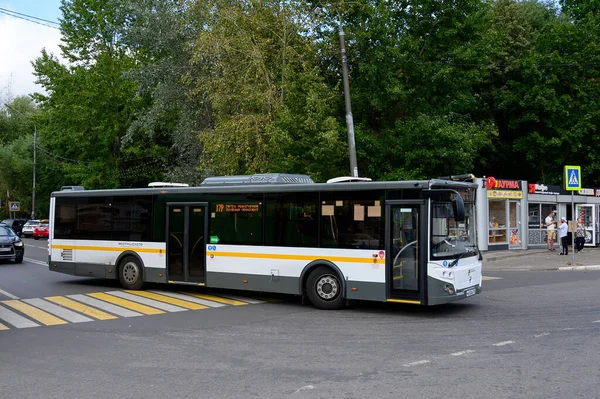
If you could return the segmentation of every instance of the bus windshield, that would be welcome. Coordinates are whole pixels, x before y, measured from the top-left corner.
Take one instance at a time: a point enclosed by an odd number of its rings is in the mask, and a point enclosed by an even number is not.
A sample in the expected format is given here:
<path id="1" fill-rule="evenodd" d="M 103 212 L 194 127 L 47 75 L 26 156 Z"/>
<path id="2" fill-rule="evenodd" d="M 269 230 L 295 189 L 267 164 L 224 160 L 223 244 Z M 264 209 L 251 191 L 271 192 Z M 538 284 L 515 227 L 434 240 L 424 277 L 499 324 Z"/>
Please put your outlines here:
<path id="1" fill-rule="evenodd" d="M 478 250 L 476 245 L 475 226 L 475 204 L 473 200 L 474 194 L 469 190 L 465 190 L 460 194 L 463 197 L 465 210 L 465 218 L 462 222 L 455 219 L 452 201 L 452 195 L 457 195 L 448 193 L 442 194 L 433 199 L 431 206 L 431 229 L 432 233 L 431 238 L 431 259 L 436 260 L 455 259 L 478 255 Z"/>

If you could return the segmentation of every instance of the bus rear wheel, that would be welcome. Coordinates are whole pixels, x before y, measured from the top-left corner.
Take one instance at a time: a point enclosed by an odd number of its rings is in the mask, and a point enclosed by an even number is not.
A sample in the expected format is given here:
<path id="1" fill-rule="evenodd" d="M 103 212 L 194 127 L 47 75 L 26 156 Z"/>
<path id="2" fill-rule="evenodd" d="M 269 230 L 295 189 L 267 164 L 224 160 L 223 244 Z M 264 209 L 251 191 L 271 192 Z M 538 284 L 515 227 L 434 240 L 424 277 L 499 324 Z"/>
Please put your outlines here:
<path id="1" fill-rule="evenodd" d="M 143 270 L 139 260 L 132 256 L 128 256 L 123 259 L 120 265 L 119 270 L 119 279 L 122 286 L 127 289 L 134 290 L 140 290 L 143 285 Z"/>
<path id="2" fill-rule="evenodd" d="M 331 268 L 324 266 L 320 266 L 311 272 L 307 280 L 305 291 L 311 303 L 317 308 L 327 310 L 331 310 L 342 309 L 345 304 L 342 285 L 338 275 Z"/>

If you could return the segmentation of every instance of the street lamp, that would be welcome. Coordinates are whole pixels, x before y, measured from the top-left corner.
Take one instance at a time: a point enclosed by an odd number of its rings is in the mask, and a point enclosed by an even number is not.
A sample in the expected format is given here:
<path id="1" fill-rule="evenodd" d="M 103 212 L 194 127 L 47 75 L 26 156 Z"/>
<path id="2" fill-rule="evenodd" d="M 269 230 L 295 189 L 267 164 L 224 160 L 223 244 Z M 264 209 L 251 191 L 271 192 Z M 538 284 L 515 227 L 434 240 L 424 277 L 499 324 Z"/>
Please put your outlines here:
<path id="1" fill-rule="evenodd" d="M 34 122 L 34 128 L 33 163 L 33 176 L 32 199 L 32 206 L 31 219 L 35 219 L 35 204 L 36 182 L 36 151 L 37 131 L 37 127 Z M 9 105 L 5 103 L 8 108 L 26 118 L 28 116 Z"/>

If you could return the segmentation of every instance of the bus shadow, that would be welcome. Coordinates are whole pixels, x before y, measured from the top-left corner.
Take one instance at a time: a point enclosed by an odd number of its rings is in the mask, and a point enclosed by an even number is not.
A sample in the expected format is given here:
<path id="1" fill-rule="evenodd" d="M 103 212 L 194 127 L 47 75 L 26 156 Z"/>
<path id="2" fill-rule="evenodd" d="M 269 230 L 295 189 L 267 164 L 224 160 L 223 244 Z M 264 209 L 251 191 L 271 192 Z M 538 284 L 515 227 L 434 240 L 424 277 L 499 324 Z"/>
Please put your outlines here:
<path id="1" fill-rule="evenodd" d="M 480 306 L 476 303 L 453 302 L 447 304 L 432 306 L 424 306 L 398 303 L 362 301 L 349 301 L 342 311 L 347 312 L 375 314 L 411 317 L 428 318 L 432 319 L 459 316 L 475 310 Z M 296 295 L 236 290 L 208 287 L 185 285 L 154 283 L 145 283 L 142 290 L 150 290 L 210 295 L 242 300 L 249 299 L 270 303 L 284 304 L 288 306 L 314 308 L 308 300 Z M 57 282 L 55 283 L 71 287 L 76 286 L 84 286 L 88 288 L 119 290 L 124 290 L 118 280 L 113 280 L 90 278 L 74 278 Z M 322 310 L 326 313 L 331 311 Z"/>
<path id="2" fill-rule="evenodd" d="M 468 313 L 477 309 L 479 305 L 472 303 L 457 302 L 432 306 L 427 306 L 393 303 L 367 302 L 360 302 L 358 301 L 351 304 L 348 308 L 360 313 L 376 313 L 400 316 L 408 316 L 433 319 L 443 317 L 456 317 Z"/>

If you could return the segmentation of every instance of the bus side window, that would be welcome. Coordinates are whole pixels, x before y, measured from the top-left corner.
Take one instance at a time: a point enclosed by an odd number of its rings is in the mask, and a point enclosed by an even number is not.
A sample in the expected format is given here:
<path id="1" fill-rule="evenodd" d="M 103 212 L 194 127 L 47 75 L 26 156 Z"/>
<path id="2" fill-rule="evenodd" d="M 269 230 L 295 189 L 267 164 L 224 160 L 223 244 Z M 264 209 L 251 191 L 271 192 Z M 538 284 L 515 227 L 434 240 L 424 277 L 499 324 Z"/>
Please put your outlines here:
<path id="1" fill-rule="evenodd" d="M 265 198 L 266 205 L 265 240 L 265 245 L 296 247 L 315 247 L 318 243 L 317 204 L 318 198 L 318 193 L 287 193 L 283 194 L 274 194 Z"/>
<path id="2" fill-rule="evenodd" d="M 382 244 L 382 235 L 383 227 L 382 208 L 385 198 L 385 194 L 381 189 L 371 191 L 333 192 L 323 192 L 321 198 L 321 247 L 332 248 L 367 249 L 378 249 Z"/>

